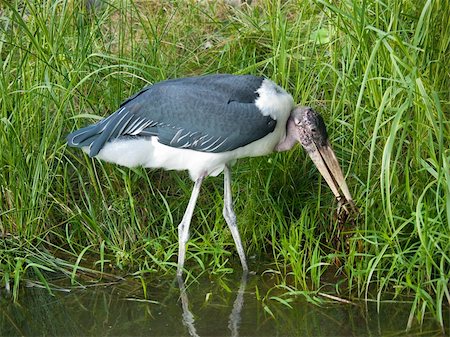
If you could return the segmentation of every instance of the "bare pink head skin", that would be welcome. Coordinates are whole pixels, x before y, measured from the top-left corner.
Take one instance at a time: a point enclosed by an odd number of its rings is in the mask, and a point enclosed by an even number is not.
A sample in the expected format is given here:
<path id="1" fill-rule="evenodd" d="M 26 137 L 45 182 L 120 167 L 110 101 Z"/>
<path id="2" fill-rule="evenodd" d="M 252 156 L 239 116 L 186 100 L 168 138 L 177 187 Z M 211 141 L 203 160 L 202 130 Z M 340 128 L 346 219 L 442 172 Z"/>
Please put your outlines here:
<path id="1" fill-rule="evenodd" d="M 296 106 L 291 113 L 287 123 L 286 135 L 284 139 L 279 142 L 275 149 L 279 152 L 291 149 L 295 144 L 300 143 L 306 151 L 331 189 L 338 201 L 351 206 L 352 210 L 355 210 L 354 202 L 350 193 L 339 164 L 334 152 L 331 147 L 324 122 L 321 116 L 310 107 Z"/>

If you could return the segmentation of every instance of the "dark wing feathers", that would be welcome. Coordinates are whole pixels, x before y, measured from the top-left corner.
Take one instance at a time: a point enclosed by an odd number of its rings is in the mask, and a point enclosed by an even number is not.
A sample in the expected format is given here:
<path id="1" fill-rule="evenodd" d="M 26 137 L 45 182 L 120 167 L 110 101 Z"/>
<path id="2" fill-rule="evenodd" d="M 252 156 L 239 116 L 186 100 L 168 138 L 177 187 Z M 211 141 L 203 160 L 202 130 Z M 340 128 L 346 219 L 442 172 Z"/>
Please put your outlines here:
<path id="1" fill-rule="evenodd" d="M 256 91 L 261 85 L 263 78 L 251 76 L 215 75 L 170 80 L 158 83 L 143 89 L 133 96 L 124 101 L 116 112 L 97 123 L 71 133 L 67 138 L 69 146 L 81 147 L 90 146 L 90 156 L 96 156 L 106 142 L 122 137 L 144 137 L 157 136 L 160 143 L 173 147 L 184 148 L 207 152 L 222 152 L 232 150 L 250 143 L 263 137 L 274 130 L 276 123 L 270 116 L 263 116 L 254 103 L 258 95 Z"/>
<path id="2" fill-rule="evenodd" d="M 208 107 L 198 107 L 201 111 L 209 111 L 202 118 L 208 121 L 197 121 L 198 126 L 192 122 L 186 123 L 190 127 L 173 127 L 157 126 L 159 142 L 166 145 L 183 148 L 187 148 L 199 151 L 210 152 L 220 152 L 229 151 L 248 144 L 267 135 L 274 130 L 276 123 L 270 116 L 263 116 L 257 107 L 252 103 L 239 103 L 235 101 L 221 105 L 220 110 L 208 110 Z M 220 118 L 208 118 L 208 114 L 213 115 L 219 114 Z"/>

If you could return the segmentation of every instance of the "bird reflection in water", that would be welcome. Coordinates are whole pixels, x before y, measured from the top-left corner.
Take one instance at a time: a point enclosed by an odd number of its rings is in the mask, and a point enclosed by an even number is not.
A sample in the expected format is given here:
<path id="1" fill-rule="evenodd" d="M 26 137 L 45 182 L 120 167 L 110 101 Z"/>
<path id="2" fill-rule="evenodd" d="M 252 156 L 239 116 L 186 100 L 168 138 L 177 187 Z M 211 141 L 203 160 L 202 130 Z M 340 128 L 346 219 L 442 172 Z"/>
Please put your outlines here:
<path id="1" fill-rule="evenodd" d="M 234 302 L 232 310 L 229 316 L 228 325 L 232 337 L 239 336 L 239 327 L 241 320 L 241 312 L 243 307 L 244 301 L 244 293 L 246 289 L 248 277 L 248 273 L 244 272 L 241 278 L 239 289 L 238 289 L 236 298 Z M 180 296 L 182 308 L 182 324 L 186 327 L 188 331 L 190 336 L 194 337 L 198 337 L 200 336 L 197 332 L 195 325 L 195 320 L 193 315 L 189 308 L 189 301 L 185 283 L 183 278 L 180 274 L 177 278 L 180 291 Z"/>

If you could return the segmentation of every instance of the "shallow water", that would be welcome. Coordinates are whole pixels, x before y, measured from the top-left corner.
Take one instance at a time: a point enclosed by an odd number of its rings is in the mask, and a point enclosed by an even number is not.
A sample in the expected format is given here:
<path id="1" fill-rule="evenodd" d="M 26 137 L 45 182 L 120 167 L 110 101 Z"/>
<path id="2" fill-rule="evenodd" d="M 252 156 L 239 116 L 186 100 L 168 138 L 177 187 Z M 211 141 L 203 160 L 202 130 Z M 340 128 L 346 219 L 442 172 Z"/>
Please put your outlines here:
<path id="1" fill-rule="evenodd" d="M 147 286 L 147 300 L 144 299 L 142 288 L 136 281 L 105 286 L 99 285 L 78 289 L 54 291 L 54 296 L 49 295 L 47 290 L 34 287 L 25 288 L 20 295 L 20 304 L 13 304 L 0 293 L 0 335 L 5 336 L 24 336 L 37 335 L 60 336 L 223 336 L 415 336 L 438 336 L 442 334 L 437 324 L 431 319 L 424 322 L 422 327 L 405 332 L 411 304 L 403 303 L 383 303 L 379 315 L 375 305 L 331 303 L 318 306 L 307 302 L 303 296 L 296 296 L 290 304 L 292 308 L 268 297 L 280 295 L 267 277 L 252 275 L 246 280 L 237 275 L 218 278 L 206 277 L 180 284 L 175 280 L 161 280 Z"/>

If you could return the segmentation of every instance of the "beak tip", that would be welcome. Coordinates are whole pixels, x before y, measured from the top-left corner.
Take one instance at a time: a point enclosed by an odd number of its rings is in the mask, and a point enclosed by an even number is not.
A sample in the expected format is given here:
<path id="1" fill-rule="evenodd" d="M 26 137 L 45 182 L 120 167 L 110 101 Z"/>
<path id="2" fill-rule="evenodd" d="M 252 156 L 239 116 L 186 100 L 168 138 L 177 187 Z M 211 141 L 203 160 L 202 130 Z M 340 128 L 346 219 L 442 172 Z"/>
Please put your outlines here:
<path id="1" fill-rule="evenodd" d="M 359 210 L 356 206 L 354 200 L 350 198 L 345 198 L 344 196 L 340 196 L 340 198 L 338 198 L 338 213 L 342 213 L 343 210 L 347 215 L 353 214 L 355 215 L 359 214 Z"/>

